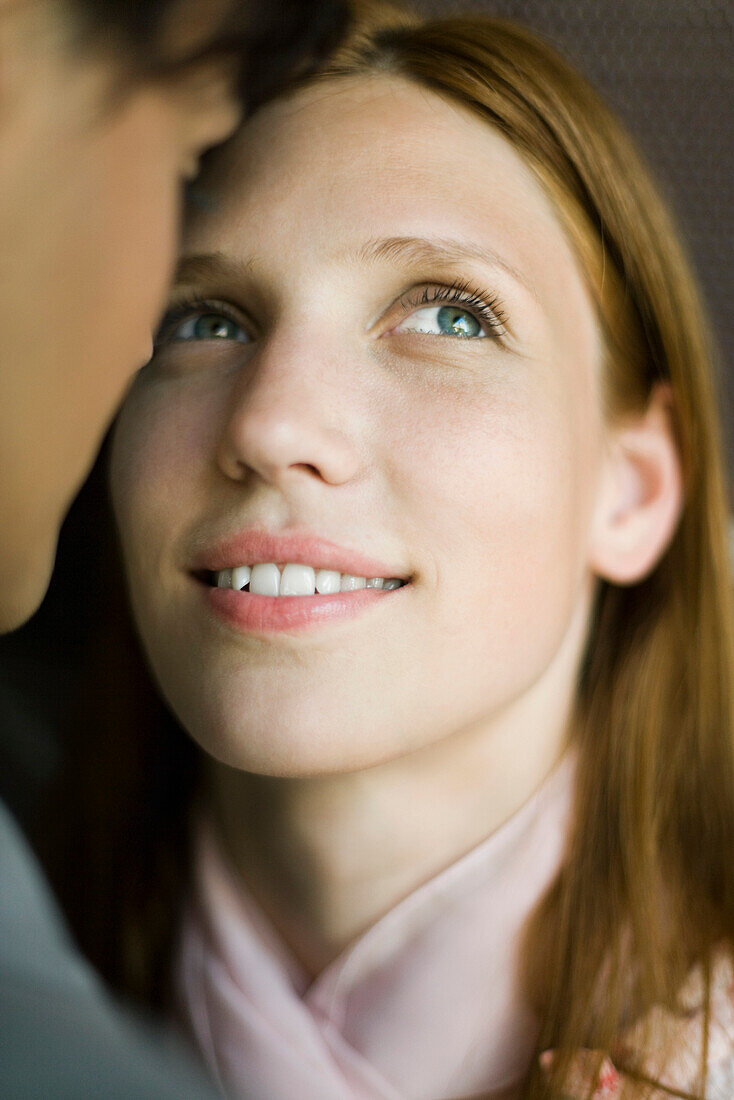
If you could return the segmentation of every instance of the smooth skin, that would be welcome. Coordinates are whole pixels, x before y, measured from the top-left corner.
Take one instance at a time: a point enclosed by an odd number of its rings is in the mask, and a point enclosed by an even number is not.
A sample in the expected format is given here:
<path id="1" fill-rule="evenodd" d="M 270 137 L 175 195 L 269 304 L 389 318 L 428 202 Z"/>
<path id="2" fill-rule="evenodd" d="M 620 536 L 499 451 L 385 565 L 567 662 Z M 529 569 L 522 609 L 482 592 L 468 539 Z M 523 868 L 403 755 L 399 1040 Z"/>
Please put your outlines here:
<path id="1" fill-rule="evenodd" d="M 45 592 L 53 564 L 59 527 L 69 504 L 90 467 L 104 433 L 134 373 L 150 356 L 151 336 L 165 300 L 177 244 L 182 180 L 194 172 L 200 153 L 231 132 L 240 116 L 222 63 L 189 66 L 165 83 L 138 83 L 115 96 L 122 73 L 116 57 L 83 55 L 69 44 L 69 17 L 60 3 L 0 2 L 0 471 L 0 632 L 19 626 L 37 607 Z M 204 41 L 210 16 L 196 24 Z"/>
<path id="2" fill-rule="evenodd" d="M 618 424 L 604 424 L 601 399 L 602 345 L 592 299 L 556 212 L 534 175 L 506 140 L 472 114 L 398 77 L 346 78 L 271 105 L 253 118 L 209 185 L 218 206 L 191 224 L 176 301 L 193 301 L 162 333 L 157 356 L 139 376 L 120 417 L 113 449 L 113 494 L 137 621 L 158 682 L 182 723 L 208 754 L 212 800 L 221 832 L 246 881 L 307 968 L 315 975 L 339 950 L 411 891 L 494 831 L 529 798 L 562 756 L 597 578 L 632 584 L 652 569 L 672 537 L 682 506 L 681 474 L 666 389 L 657 389 L 645 414 Z M 411 583 L 353 619 L 301 634 L 244 635 L 214 617 L 190 564 L 199 548 L 249 526 L 314 534 L 388 562 Z"/>

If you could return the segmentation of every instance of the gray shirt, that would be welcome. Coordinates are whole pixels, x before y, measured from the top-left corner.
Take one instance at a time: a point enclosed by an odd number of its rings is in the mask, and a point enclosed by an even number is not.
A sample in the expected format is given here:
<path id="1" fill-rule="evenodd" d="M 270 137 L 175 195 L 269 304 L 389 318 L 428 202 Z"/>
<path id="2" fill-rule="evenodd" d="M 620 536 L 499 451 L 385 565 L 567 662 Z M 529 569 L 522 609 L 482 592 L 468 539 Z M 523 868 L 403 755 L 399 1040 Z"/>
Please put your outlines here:
<path id="1" fill-rule="evenodd" d="M 0 1095 L 4 1100 L 95 1097 L 104 1100 L 150 1098 L 169 1100 L 216 1100 L 216 1091 L 168 1037 L 153 1030 L 117 1006 L 89 965 L 75 948 L 32 851 L 9 812 L 0 801 Z"/>

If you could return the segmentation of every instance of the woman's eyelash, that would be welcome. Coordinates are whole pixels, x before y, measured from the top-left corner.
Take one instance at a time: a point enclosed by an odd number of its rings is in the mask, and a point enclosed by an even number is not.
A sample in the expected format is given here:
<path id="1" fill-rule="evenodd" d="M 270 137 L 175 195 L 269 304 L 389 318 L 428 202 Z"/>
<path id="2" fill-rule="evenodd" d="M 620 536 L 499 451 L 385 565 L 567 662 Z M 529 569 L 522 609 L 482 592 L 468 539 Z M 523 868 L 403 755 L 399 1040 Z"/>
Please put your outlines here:
<path id="1" fill-rule="evenodd" d="M 498 297 L 483 291 L 462 280 L 451 284 L 426 286 L 419 290 L 408 291 L 401 296 L 400 303 L 406 313 L 419 308 L 442 302 L 455 304 L 465 308 L 497 335 L 501 336 L 505 331 L 507 320 L 503 307 Z M 195 314 L 214 313 L 220 314 L 241 328 L 245 323 L 240 313 L 224 301 L 217 299 L 203 299 L 193 295 L 183 298 L 165 312 L 154 337 L 154 350 L 167 343 L 171 335 L 180 324 Z"/>
<path id="2" fill-rule="evenodd" d="M 447 285 L 426 286 L 417 293 L 409 291 L 401 296 L 400 302 L 406 312 L 439 302 L 449 302 L 465 307 L 498 335 L 503 335 L 507 324 L 507 318 L 501 303 L 497 297 L 472 286 L 468 281 L 458 281 Z"/>
<path id="3" fill-rule="evenodd" d="M 154 349 L 166 343 L 168 339 L 176 328 L 185 320 L 196 314 L 216 313 L 223 316 L 239 327 L 245 327 L 245 321 L 240 313 L 223 301 L 216 299 L 202 299 L 192 296 L 183 298 L 165 312 L 158 326 L 154 339 Z"/>

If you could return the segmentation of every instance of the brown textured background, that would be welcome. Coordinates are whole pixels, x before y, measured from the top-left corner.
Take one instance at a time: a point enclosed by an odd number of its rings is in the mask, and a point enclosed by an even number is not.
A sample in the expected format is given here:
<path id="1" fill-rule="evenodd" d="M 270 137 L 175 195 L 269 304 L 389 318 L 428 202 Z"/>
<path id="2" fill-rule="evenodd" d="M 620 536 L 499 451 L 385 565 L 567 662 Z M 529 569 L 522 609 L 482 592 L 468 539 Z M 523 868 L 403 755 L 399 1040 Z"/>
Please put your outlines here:
<path id="1" fill-rule="evenodd" d="M 704 292 L 704 297 L 721 353 L 723 411 L 730 471 L 734 466 L 734 0 L 478 0 L 454 3 L 449 0 L 418 0 L 412 5 L 421 13 L 438 15 L 475 10 L 519 20 L 542 34 L 586 75 L 628 125 L 675 213 Z"/>

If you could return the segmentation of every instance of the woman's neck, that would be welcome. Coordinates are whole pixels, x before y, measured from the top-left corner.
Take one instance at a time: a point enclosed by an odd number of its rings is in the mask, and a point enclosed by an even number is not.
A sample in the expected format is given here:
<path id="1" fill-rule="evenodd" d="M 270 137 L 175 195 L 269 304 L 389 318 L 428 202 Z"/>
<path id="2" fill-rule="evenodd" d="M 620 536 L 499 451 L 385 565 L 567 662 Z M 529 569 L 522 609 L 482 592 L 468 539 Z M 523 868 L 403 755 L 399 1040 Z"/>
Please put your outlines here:
<path id="1" fill-rule="evenodd" d="M 273 778 L 246 773 L 209 761 L 209 801 L 223 845 L 246 885 L 310 975 L 316 976 L 345 946 L 410 893 L 495 831 L 527 801 L 556 765 L 565 748 L 570 684 L 539 685 L 501 719 L 464 730 L 417 752 L 359 772 L 304 778 Z"/>

